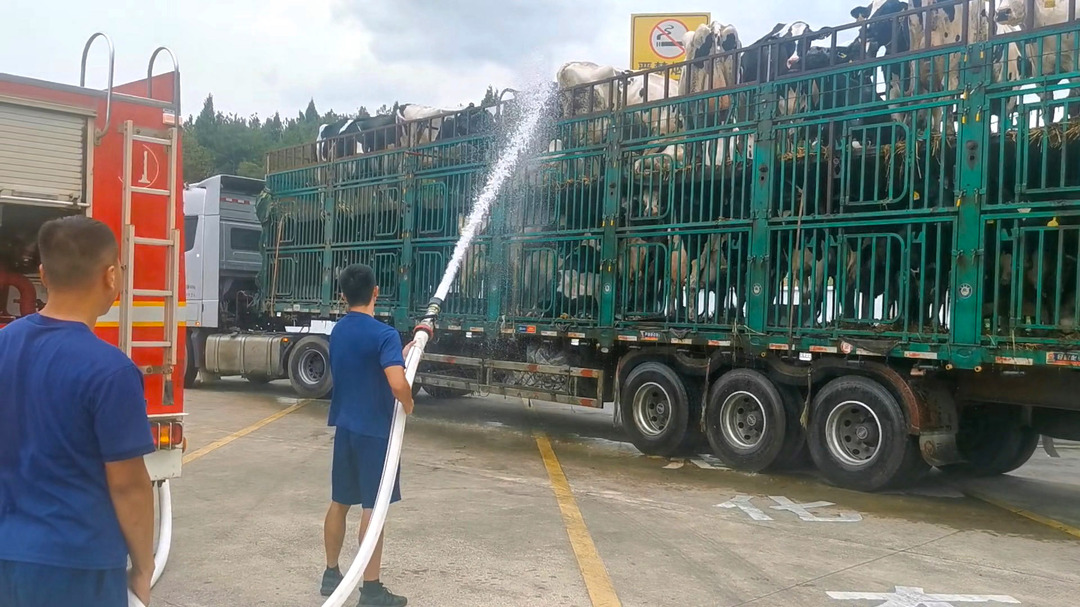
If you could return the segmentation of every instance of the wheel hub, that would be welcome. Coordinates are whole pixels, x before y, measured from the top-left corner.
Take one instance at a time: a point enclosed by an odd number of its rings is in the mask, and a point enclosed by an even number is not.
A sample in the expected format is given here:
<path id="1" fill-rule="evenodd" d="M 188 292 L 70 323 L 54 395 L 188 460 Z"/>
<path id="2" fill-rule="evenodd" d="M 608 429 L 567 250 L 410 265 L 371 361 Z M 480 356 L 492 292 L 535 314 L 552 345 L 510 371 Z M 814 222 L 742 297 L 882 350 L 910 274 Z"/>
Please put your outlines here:
<path id="1" fill-rule="evenodd" d="M 671 421 L 671 397 L 662 385 L 649 381 L 641 386 L 634 395 L 632 405 L 635 423 L 639 431 L 646 436 L 654 437 L 663 433 Z"/>
<path id="2" fill-rule="evenodd" d="M 880 421 L 872 409 L 864 403 L 856 401 L 845 401 L 830 411 L 825 424 L 826 443 L 832 456 L 849 467 L 864 467 L 874 460 L 879 452 L 882 430 Z"/>
<path id="3" fill-rule="evenodd" d="M 742 450 L 750 450 L 755 448 L 760 444 L 767 429 L 767 424 L 763 404 L 754 394 L 744 391 L 737 391 L 729 395 L 721 405 L 719 418 L 720 428 L 724 440 L 735 449 Z"/>
<path id="4" fill-rule="evenodd" d="M 301 379 L 306 383 L 311 385 L 318 384 L 322 379 L 326 370 L 326 362 L 321 353 L 314 351 L 305 352 L 298 365 Z"/>

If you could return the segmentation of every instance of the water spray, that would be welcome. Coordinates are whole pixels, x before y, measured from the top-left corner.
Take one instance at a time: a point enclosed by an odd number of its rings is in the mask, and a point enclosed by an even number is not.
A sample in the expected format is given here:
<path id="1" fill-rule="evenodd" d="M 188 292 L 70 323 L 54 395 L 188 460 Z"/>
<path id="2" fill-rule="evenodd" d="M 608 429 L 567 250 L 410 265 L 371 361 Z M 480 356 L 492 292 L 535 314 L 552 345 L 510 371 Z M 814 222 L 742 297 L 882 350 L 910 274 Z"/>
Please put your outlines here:
<path id="1" fill-rule="evenodd" d="M 411 387 L 427 344 L 433 336 L 436 321 L 465 255 L 488 213 L 499 191 L 510 175 L 519 157 L 535 134 L 547 100 L 546 92 L 537 92 L 523 97 L 522 116 L 510 138 L 508 146 L 492 169 L 484 187 L 476 199 L 443 277 L 425 312 L 413 331 L 413 344 L 406 357 L 406 377 Z M 356 557 L 333 594 L 323 603 L 323 607 L 342 607 L 361 581 L 362 575 L 368 564 L 383 528 L 399 463 L 406 416 L 400 402 L 396 400 L 387 453 L 373 512 Z"/>

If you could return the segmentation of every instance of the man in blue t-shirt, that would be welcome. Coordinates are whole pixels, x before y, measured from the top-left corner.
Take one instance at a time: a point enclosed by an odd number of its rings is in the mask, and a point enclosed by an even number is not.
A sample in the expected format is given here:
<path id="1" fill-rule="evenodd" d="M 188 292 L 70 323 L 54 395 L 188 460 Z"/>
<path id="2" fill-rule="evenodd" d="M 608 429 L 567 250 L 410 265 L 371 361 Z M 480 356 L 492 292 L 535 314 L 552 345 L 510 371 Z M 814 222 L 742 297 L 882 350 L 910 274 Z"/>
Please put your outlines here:
<path id="1" fill-rule="evenodd" d="M 347 513 L 352 505 L 362 504 L 361 539 L 366 531 L 374 506 L 385 462 L 396 398 L 401 403 L 407 415 L 413 412 L 412 391 L 405 374 L 405 357 L 412 343 L 402 348 L 400 336 L 394 328 L 374 318 L 374 310 L 379 291 L 372 268 L 363 264 L 353 264 L 344 269 L 339 276 L 339 287 L 349 307 L 349 313 L 336 324 L 330 337 L 329 354 L 334 387 L 329 412 L 328 425 L 336 426 L 332 465 L 332 502 L 326 515 L 324 532 L 327 566 L 323 576 L 321 592 L 325 597 L 331 595 L 342 580 L 338 562 L 345 535 Z M 383 538 L 381 534 L 365 573 L 359 607 L 400 607 L 407 604 L 407 600 L 388 591 L 379 581 Z M 391 498 L 391 504 L 400 500 L 400 465 Z"/>
<path id="2" fill-rule="evenodd" d="M 154 511 L 152 485 L 142 457 L 154 450 L 140 371 L 124 353 L 92 333 L 98 318 L 110 310 L 121 284 L 116 237 L 104 223 L 81 215 L 46 222 L 37 235 L 42 279 L 49 295 L 47 305 L 38 313 L 19 319 L 0 331 L 0 605 L 7 607 L 125 607 L 128 587 L 148 605 L 153 562 Z M 125 572 L 130 554 L 132 570 Z"/>

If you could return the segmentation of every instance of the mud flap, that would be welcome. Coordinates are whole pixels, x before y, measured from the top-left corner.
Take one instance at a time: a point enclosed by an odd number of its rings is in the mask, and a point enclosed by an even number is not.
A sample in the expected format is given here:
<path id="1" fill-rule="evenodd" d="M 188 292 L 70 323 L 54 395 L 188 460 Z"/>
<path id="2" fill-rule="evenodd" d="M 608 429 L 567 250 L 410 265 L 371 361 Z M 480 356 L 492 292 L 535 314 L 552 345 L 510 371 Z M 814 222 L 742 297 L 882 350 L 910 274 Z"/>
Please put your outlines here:
<path id="1" fill-rule="evenodd" d="M 1060 455 L 1056 448 L 1053 437 L 1042 435 L 1041 438 L 1043 448 L 1049 457 L 1054 458 L 1060 458 Z"/>

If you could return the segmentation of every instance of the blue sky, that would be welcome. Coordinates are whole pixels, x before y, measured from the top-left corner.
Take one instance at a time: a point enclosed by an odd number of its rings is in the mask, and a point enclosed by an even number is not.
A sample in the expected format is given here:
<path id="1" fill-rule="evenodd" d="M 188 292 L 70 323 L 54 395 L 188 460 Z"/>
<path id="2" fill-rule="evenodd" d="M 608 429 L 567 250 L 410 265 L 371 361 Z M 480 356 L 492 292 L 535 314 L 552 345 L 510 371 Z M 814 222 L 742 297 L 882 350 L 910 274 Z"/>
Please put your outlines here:
<path id="1" fill-rule="evenodd" d="M 4 0 L 4 23 L 27 25 L 8 29 L 0 39 L 0 71 L 77 84 L 82 46 L 91 33 L 101 30 L 110 35 L 116 47 L 117 82 L 142 78 L 150 54 L 159 44 L 171 47 L 181 61 L 184 114 L 197 113 L 206 95 L 213 92 L 218 110 L 265 117 L 278 110 L 292 114 L 314 97 L 318 108 L 349 112 L 364 104 L 370 109 L 395 101 L 451 106 L 479 100 L 488 84 L 503 88 L 539 78 L 553 80 L 556 67 L 568 60 L 587 60 L 629 68 L 630 18 L 631 13 L 711 12 L 713 20 L 736 24 L 745 45 L 768 32 L 775 23 L 804 20 L 816 28 L 847 23 L 856 0 L 577 0 L 94 0 Z M 105 86 L 105 46 L 93 49 L 88 84 Z"/>

